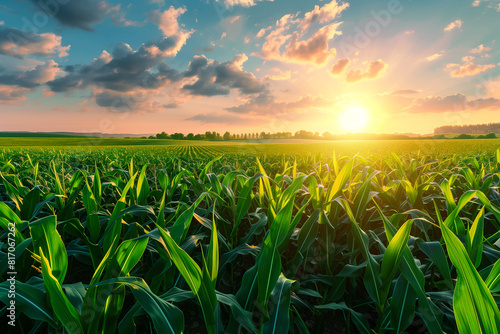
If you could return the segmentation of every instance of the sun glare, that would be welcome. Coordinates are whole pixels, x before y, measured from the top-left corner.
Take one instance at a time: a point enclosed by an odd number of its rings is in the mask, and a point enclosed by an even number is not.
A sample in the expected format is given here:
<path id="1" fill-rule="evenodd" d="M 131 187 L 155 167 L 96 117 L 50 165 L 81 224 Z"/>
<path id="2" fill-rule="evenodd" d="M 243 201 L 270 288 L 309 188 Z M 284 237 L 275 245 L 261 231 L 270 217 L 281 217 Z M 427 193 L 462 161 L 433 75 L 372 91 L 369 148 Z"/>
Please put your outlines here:
<path id="1" fill-rule="evenodd" d="M 343 129 L 348 132 L 354 133 L 362 131 L 367 125 L 369 120 L 369 116 L 367 111 L 363 107 L 357 106 L 347 108 L 339 118 Z"/>

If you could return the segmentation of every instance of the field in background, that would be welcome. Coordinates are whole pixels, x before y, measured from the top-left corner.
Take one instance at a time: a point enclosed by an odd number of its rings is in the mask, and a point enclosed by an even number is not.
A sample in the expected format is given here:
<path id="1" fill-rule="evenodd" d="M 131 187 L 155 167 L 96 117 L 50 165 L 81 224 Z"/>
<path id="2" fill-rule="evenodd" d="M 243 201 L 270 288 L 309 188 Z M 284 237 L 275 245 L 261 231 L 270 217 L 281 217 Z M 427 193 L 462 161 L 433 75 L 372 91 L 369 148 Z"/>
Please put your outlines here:
<path id="1" fill-rule="evenodd" d="M 170 333 L 414 333 L 418 332 L 443 333 L 500 333 L 499 299 L 500 285 L 500 140 L 436 140 L 303 142 L 290 140 L 286 143 L 196 142 L 165 140 L 122 139 L 86 140 L 87 145 L 78 146 L 82 138 L 0 138 L 0 276 L 16 270 L 16 306 L 20 333 L 58 331 L 73 333 L 130 333 L 155 332 Z M 0 283 L 0 302 L 8 305 L 9 281 Z M 0 317 L 6 317 L 8 310 L 0 304 Z M 14 246 L 15 262 L 8 254 Z"/>
<path id="2" fill-rule="evenodd" d="M 120 139 L 84 138 L 38 138 L 0 137 L 0 149 L 9 149 L 29 148 L 34 149 L 44 147 L 62 148 L 66 147 L 72 150 L 85 150 L 92 149 L 105 150 L 110 147 L 130 149 L 131 153 L 146 149 L 158 152 L 163 151 L 168 154 L 187 155 L 194 152 L 205 152 L 209 154 L 282 154 L 293 155 L 322 154 L 331 155 L 334 151 L 342 155 L 376 155 L 391 152 L 402 154 L 417 153 L 438 155 L 445 154 L 490 154 L 500 147 L 500 139 L 480 140 L 390 140 L 364 141 L 326 141 L 291 139 L 285 140 L 262 140 L 258 142 L 252 141 L 245 142 L 241 141 L 197 141 L 175 140 Z"/>

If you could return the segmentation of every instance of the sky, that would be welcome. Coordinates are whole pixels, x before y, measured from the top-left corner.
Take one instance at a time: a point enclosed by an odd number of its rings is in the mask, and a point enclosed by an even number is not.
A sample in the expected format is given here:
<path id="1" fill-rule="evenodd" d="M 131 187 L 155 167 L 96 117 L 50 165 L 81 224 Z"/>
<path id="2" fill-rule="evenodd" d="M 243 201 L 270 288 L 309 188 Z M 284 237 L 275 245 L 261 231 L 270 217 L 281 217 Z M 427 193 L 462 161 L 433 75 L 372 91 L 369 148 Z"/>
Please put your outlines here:
<path id="1" fill-rule="evenodd" d="M 358 132 L 375 133 L 432 133 L 437 126 L 500 122 L 500 40 L 500 1 L 494 0 L 388 0 L 329 1 L 325 0 L 203 0 L 178 1 L 158 0 L 127 1 L 109 0 L 8 0 L 0 3 L 0 131 L 56 131 L 122 133 L 202 133 L 212 131 L 237 133 L 260 132 L 294 132 L 299 130 L 336 133 Z"/>

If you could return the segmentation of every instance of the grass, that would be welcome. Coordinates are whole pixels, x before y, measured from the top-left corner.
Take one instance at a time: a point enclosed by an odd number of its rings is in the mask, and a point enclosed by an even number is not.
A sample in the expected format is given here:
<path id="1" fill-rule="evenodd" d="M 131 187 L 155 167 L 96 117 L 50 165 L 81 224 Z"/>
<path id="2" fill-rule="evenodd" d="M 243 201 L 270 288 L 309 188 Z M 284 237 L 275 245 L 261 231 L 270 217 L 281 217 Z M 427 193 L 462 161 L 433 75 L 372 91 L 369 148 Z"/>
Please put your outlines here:
<path id="1" fill-rule="evenodd" d="M 500 325 L 497 293 L 500 289 L 500 193 L 500 140 L 475 140 L 282 143 L 257 144 L 165 141 L 162 145 L 136 145 L 139 140 L 111 139 L 116 145 L 72 146 L 79 141 L 53 138 L 36 139 L 21 139 L 17 145 L 0 147 L 0 270 L 3 278 L 9 270 L 8 245 L 15 239 L 16 300 L 19 333 L 57 331 L 73 333 L 132 333 L 136 332 L 205 333 L 384 333 L 417 332 L 423 328 L 432 333 L 498 333 Z M 7 305 L 8 281 L 0 284 L 0 301 Z M 9 226 L 15 226 L 14 235 L 9 235 Z M 6 317 L 6 305 L 0 311 Z"/>

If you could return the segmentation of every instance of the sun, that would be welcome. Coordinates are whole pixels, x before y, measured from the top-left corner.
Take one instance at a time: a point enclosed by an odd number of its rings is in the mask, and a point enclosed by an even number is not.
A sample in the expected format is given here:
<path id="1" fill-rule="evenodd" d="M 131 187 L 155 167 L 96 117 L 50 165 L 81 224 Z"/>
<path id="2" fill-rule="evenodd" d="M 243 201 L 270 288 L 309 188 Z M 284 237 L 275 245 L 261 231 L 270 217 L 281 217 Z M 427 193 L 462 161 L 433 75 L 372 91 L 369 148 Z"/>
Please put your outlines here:
<path id="1" fill-rule="evenodd" d="M 362 131 L 367 125 L 369 120 L 369 115 L 366 109 L 360 106 L 354 106 L 347 109 L 340 115 L 339 120 L 341 124 L 343 129 L 347 132 L 354 133 Z"/>

